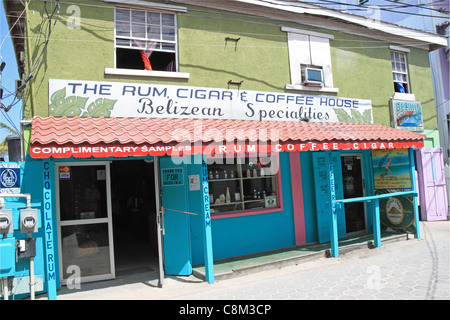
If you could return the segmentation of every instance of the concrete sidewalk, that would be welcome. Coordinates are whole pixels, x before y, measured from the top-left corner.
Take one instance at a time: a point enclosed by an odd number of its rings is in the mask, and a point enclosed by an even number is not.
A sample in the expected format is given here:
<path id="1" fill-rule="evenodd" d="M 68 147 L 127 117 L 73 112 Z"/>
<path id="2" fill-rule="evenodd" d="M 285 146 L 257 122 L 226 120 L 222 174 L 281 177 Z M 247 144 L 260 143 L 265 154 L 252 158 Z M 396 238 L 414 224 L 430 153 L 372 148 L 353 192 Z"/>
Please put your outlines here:
<path id="1" fill-rule="evenodd" d="M 383 241 L 381 248 L 369 249 L 366 242 L 358 246 L 352 246 L 350 250 L 340 249 L 340 258 L 327 258 L 322 254 L 303 260 L 299 259 L 290 264 L 275 264 L 271 266 L 264 261 L 264 268 L 246 268 L 246 272 L 237 277 L 218 277 L 213 285 L 195 276 L 166 276 L 163 288 L 158 288 L 158 273 L 154 272 L 123 276 L 114 280 L 82 284 L 80 290 L 63 287 L 58 291 L 58 300 L 131 300 L 238 299 L 334 299 L 338 298 L 357 299 L 394 299 L 402 296 L 406 299 L 440 299 L 449 300 L 449 263 L 450 221 L 421 222 L 421 239 L 414 239 L 413 235 L 397 237 L 395 241 Z M 375 279 L 375 289 L 368 286 L 372 271 L 380 277 Z M 386 287 L 386 291 L 377 287 L 377 283 L 382 287 Z M 47 299 L 44 294 L 37 299 Z"/>

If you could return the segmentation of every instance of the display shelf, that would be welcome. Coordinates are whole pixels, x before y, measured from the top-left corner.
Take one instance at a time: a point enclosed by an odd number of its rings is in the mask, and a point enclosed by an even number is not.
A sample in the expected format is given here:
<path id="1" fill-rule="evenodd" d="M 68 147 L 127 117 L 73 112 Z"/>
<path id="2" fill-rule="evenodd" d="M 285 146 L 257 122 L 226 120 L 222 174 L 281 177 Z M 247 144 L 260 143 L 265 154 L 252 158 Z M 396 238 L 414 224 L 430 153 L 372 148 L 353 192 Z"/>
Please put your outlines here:
<path id="1" fill-rule="evenodd" d="M 276 174 L 271 174 L 268 166 L 262 164 L 258 161 L 253 160 L 249 165 L 249 158 L 246 158 L 247 163 L 223 164 L 219 164 L 215 163 L 208 165 L 208 169 L 210 204 L 213 213 L 225 213 L 245 210 L 264 209 L 266 206 L 265 196 L 276 196 L 277 188 Z M 230 202 L 226 203 L 227 197 Z"/>
<path id="2" fill-rule="evenodd" d="M 250 177 L 242 177 L 243 181 L 244 180 L 258 179 L 271 178 L 277 176 L 275 175 L 262 175 L 264 176 Z"/>
<path id="3" fill-rule="evenodd" d="M 210 204 L 210 207 L 215 206 L 233 205 L 236 204 L 242 204 L 242 201 L 237 202 L 223 203 L 218 203 Z"/>
<path id="4" fill-rule="evenodd" d="M 220 178 L 218 179 L 208 179 L 209 182 L 213 182 L 228 181 L 239 180 L 242 178 Z"/>

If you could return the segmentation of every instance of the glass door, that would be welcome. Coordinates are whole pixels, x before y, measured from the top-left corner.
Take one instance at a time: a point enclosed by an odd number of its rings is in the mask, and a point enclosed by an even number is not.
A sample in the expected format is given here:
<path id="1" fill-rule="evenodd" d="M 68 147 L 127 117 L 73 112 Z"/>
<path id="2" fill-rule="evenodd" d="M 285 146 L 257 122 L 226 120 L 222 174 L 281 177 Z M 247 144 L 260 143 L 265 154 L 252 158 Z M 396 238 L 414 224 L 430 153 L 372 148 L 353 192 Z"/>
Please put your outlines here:
<path id="1" fill-rule="evenodd" d="M 115 278 L 111 212 L 110 174 L 109 162 L 87 161 L 78 163 L 74 162 L 57 163 L 55 176 L 57 189 L 58 229 L 60 274 L 63 284 L 66 284 L 68 278 L 77 275 L 81 277 L 80 281 L 85 282 L 109 279 Z"/>
<path id="2" fill-rule="evenodd" d="M 341 159 L 343 184 L 344 186 L 343 191 L 344 199 L 362 197 L 364 197 L 364 183 L 362 167 L 362 154 L 342 154 Z M 347 233 L 363 231 L 366 230 L 365 203 L 363 202 L 344 203 L 346 226 Z"/>

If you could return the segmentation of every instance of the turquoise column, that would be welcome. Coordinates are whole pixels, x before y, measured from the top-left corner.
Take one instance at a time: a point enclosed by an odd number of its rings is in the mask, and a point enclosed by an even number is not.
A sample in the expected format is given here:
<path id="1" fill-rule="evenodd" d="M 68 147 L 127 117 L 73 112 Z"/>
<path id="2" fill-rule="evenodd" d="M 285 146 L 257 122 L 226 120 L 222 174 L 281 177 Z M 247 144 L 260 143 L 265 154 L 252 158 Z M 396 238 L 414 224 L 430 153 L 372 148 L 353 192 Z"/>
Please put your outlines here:
<path id="1" fill-rule="evenodd" d="M 419 216 L 418 205 L 417 196 L 418 198 L 417 184 L 415 172 L 414 152 L 412 148 L 408 149 L 410 164 L 410 168 L 411 184 L 412 190 L 415 194 L 413 198 L 414 215 L 416 227 L 416 231 L 415 238 L 416 238 L 420 239 L 420 235 Z"/>
<path id="2" fill-rule="evenodd" d="M 202 199 L 203 203 L 202 210 L 202 221 L 204 225 L 203 239 L 204 247 L 205 274 L 206 281 L 210 283 L 214 283 L 213 251 L 212 246 L 212 241 L 211 220 L 209 198 L 209 192 L 208 173 L 206 161 L 203 158 L 202 165 Z"/>
<path id="3" fill-rule="evenodd" d="M 335 257 L 339 257 L 338 246 L 338 230 L 337 219 L 336 202 L 335 179 L 333 164 L 332 152 L 328 151 L 329 176 L 330 188 L 330 203 L 331 211 L 330 220 L 331 218 L 330 224 L 330 228 L 331 250 L 331 256 Z"/>
<path id="4" fill-rule="evenodd" d="M 46 159 L 43 163 L 43 204 L 44 220 L 43 222 L 45 238 L 44 237 L 45 245 L 45 254 L 46 272 L 47 282 L 48 300 L 56 300 L 57 295 L 56 290 L 56 267 L 57 263 L 55 254 L 54 231 L 52 203 L 52 181 L 54 181 L 54 167 L 52 162 Z"/>
<path id="5" fill-rule="evenodd" d="M 379 199 L 374 199 L 373 201 L 372 199 L 373 207 L 373 226 L 374 246 L 380 248 L 381 246 L 381 235 L 380 216 L 379 203 Z"/>

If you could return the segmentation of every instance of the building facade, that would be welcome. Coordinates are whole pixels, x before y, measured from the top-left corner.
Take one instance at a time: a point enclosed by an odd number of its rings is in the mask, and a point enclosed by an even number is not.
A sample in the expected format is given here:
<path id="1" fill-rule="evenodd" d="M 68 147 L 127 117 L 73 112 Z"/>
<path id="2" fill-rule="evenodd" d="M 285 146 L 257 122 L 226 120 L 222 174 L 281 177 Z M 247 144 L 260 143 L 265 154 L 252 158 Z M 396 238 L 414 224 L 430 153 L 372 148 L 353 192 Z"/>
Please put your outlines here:
<path id="1" fill-rule="evenodd" d="M 71 5 L 57 2 L 31 2 L 24 10 L 26 19 L 17 25 L 26 35 L 14 44 L 24 76 L 18 91 L 24 99 L 23 139 L 24 161 L 20 163 L 20 194 L 31 194 L 31 205 L 39 211 L 34 274 L 38 284 L 37 292 L 47 291 L 50 297 L 56 297 L 56 289 L 80 276 L 82 281 L 112 279 L 123 271 L 154 260 L 162 275 L 190 275 L 194 265 L 205 264 L 207 281 L 214 282 L 214 260 L 319 242 L 330 242 L 334 256 L 338 255 L 338 239 L 360 233 L 373 233 L 377 244 L 382 223 L 409 228 L 418 220 L 413 148 L 419 148 L 434 138 L 423 133 L 437 126 L 428 52 L 446 44 L 440 37 L 366 19 L 313 6 L 301 6 L 262 1 L 132 1 L 109 0 L 96 2 L 76 1 Z M 394 192 L 412 202 L 409 218 L 396 220 L 400 204 L 386 204 L 385 192 Z M 16 276 L 30 271 L 24 258 L 14 267 Z M 15 221 L 14 232 L 6 234 L 3 239 L 24 237 Z M 24 202 L 8 201 L 16 217 Z M 8 12 L 20 1 L 5 1 Z"/>

